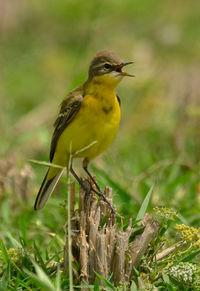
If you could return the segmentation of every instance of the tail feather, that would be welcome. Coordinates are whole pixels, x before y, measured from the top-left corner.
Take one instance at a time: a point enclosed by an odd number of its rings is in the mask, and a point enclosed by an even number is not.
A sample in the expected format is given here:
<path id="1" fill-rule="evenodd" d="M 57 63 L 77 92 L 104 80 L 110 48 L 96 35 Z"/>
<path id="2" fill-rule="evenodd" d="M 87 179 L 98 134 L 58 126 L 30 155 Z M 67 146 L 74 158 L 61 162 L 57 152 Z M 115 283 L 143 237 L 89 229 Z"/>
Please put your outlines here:
<path id="1" fill-rule="evenodd" d="M 40 188 L 37 196 L 35 201 L 34 210 L 42 209 L 45 205 L 48 199 L 52 193 L 60 178 L 62 176 L 63 170 L 58 170 L 56 174 L 53 177 L 49 178 L 51 169 L 49 169 L 44 179 Z"/>

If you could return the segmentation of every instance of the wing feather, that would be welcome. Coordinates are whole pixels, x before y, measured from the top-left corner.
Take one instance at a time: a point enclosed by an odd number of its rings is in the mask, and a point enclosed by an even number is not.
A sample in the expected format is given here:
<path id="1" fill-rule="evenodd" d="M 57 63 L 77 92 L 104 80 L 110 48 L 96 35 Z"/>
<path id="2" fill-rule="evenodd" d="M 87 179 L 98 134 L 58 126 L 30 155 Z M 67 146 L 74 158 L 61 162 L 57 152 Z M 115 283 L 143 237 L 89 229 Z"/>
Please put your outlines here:
<path id="1" fill-rule="evenodd" d="M 63 101 L 61 105 L 61 108 L 58 116 L 54 124 L 55 129 L 52 137 L 50 153 L 50 162 L 52 162 L 56 148 L 56 147 L 58 140 L 62 133 L 66 128 L 72 121 L 80 109 L 83 98 L 83 97 L 80 91 L 80 87 L 70 93 Z"/>

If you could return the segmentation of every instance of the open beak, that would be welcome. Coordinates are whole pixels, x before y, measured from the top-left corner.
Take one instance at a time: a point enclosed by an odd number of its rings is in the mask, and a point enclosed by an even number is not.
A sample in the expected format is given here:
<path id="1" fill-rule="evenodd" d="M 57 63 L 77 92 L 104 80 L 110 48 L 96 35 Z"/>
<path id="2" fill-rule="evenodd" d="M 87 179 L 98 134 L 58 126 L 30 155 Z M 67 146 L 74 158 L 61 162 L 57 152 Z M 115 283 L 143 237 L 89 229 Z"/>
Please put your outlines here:
<path id="1" fill-rule="evenodd" d="M 117 71 L 115 72 L 119 72 L 121 75 L 126 76 L 135 77 L 135 75 L 127 73 L 127 72 L 122 71 L 122 68 L 130 64 L 132 64 L 135 62 L 123 62 L 119 65 L 117 65 L 115 70 Z"/>

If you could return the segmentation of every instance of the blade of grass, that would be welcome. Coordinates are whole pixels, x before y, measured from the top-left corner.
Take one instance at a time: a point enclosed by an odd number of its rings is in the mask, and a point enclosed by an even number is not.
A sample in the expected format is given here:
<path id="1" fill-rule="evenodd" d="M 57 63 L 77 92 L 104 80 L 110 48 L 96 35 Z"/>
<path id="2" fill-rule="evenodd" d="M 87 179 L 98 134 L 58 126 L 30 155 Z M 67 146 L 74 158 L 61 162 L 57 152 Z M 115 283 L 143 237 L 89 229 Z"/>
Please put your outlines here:
<path id="1" fill-rule="evenodd" d="M 137 289 L 138 291 L 137 286 L 134 281 L 132 281 L 130 289 L 130 291 L 137 291 Z"/>
<path id="2" fill-rule="evenodd" d="M 86 282 L 87 281 L 83 279 L 83 283 L 86 285 L 77 286 L 75 287 L 80 289 L 83 290 L 89 290 L 93 291 L 94 289 L 94 285 L 90 285 Z"/>
<path id="3" fill-rule="evenodd" d="M 99 282 L 97 278 L 95 278 L 94 285 L 94 291 L 99 291 Z"/>
<path id="4" fill-rule="evenodd" d="M 11 263 L 22 276 L 23 274 L 23 272 L 22 271 L 13 260 Z"/>
<path id="5" fill-rule="evenodd" d="M 56 168 L 63 169 L 65 168 L 59 165 L 48 162 L 35 160 L 29 159 L 31 160 L 27 160 L 32 163 L 37 164 L 44 166 L 52 167 Z"/>
<path id="6" fill-rule="evenodd" d="M 23 214 L 20 218 L 20 228 L 23 241 L 25 246 L 28 246 L 28 242 L 26 228 L 26 220 Z"/>
<path id="7" fill-rule="evenodd" d="M 132 222 L 132 226 L 133 228 L 137 226 L 137 224 L 142 220 L 137 220 Z M 126 223 L 123 227 L 124 232 L 127 228 L 128 228 L 129 224 L 130 223 Z"/>
<path id="8" fill-rule="evenodd" d="M 11 233 L 7 232 L 6 231 L 5 236 L 8 240 L 9 238 L 10 244 L 11 242 L 12 247 L 16 249 L 17 248 L 22 248 L 22 245 L 13 237 Z"/>
<path id="9" fill-rule="evenodd" d="M 7 266 L 6 271 L 2 276 L 1 274 L 0 286 L 0 290 L 8 290 L 8 287 L 7 289 L 10 279 L 10 262 Z"/>
<path id="10" fill-rule="evenodd" d="M 36 258 L 38 258 L 39 261 L 42 267 L 43 271 L 47 274 L 48 272 L 46 268 L 46 266 L 43 260 L 41 255 L 40 254 L 39 250 L 35 242 L 34 243 L 34 247 Z"/>
<path id="11" fill-rule="evenodd" d="M 185 257 L 180 261 L 185 262 L 186 262 L 190 261 L 194 258 L 199 254 L 200 254 L 200 249 L 197 250 L 191 253 Z"/>
<path id="12" fill-rule="evenodd" d="M 36 274 L 35 274 L 31 272 L 27 269 L 24 269 L 24 272 L 32 279 L 41 287 L 44 288 L 41 290 L 50 291 L 55 291 L 55 287 L 53 286 L 52 282 L 45 272 L 43 270 L 36 262 L 32 261 L 33 264 L 36 272 Z"/>
<path id="13" fill-rule="evenodd" d="M 175 291 L 175 290 L 171 284 L 167 283 L 166 284 L 166 285 L 168 289 L 168 291 Z"/>
<path id="14" fill-rule="evenodd" d="M 105 285 L 113 290 L 115 290 L 115 286 L 111 284 L 108 280 L 104 278 L 94 271 L 94 272 L 96 275 Z"/>
<path id="15" fill-rule="evenodd" d="M 71 247 L 72 243 L 71 238 L 71 209 L 70 184 L 70 179 L 69 174 L 71 162 L 72 157 L 70 153 L 69 159 L 67 160 L 66 167 L 67 188 L 67 198 L 68 196 L 67 203 L 67 219 L 68 225 L 67 223 L 68 239 L 68 260 L 69 278 L 69 290 L 72 291 L 73 291 L 73 280 L 72 263 L 72 251 Z"/>
<path id="16" fill-rule="evenodd" d="M 2 240 L 0 240 L 0 247 L 3 260 L 4 261 L 6 265 L 8 265 L 10 261 L 9 258 L 7 251 Z"/>
<path id="17" fill-rule="evenodd" d="M 46 261 L 45 266 L 47 266 L 54 258 L 59 257 L 59 253 L 60 254 L 64 251 L 62 250 L 59 251 L 51 257 Z"/>
<path id="18" fill-rule="evenodd" d="M 148 206 L 150 201 L 154 186 L 154 184 L 153 184 L 147 194 L 141 206 L 136 218 L 136 222 L 137 220 L 141 220 L 146 212 Z"/>
<path id="19" fill-rule="evenodd" d="M 19 278 L 15 277 L 15 282 L 14 280 L 15 287 L 16 289 L 14 290 L 26 290 L 30 291 L 30 289 L 31 291 L 30 286 L 32 282 L 31 283 L 29 279 L 28 281 L 26 277 L 25 281 L 24 279 L 22 280 Z M 24 277 L 24 273 L 21 271 L 23 275 Z M 23 288 L 23 289 L 21 288 L 22 286 Z"/>
<path id="20" fill-rule="evenodd" d="M 60 268 L 58 267 L 56 275 L 56 291 L 61 291 L 60 287 L 61 283 Z"/>

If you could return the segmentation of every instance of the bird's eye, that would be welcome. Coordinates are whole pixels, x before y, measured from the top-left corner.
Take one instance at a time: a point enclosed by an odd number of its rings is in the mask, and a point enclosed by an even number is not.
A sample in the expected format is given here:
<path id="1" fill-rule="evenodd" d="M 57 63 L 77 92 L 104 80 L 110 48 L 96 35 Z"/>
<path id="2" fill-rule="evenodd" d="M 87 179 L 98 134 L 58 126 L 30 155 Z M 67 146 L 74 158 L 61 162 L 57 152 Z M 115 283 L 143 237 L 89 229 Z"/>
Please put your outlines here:
<path id="1" fill-rule="evenodd" d="M 111 64 L 107 63 L 105 63 L 104 66 L 105 69 L 108 70 L 112 68 Z"/>

